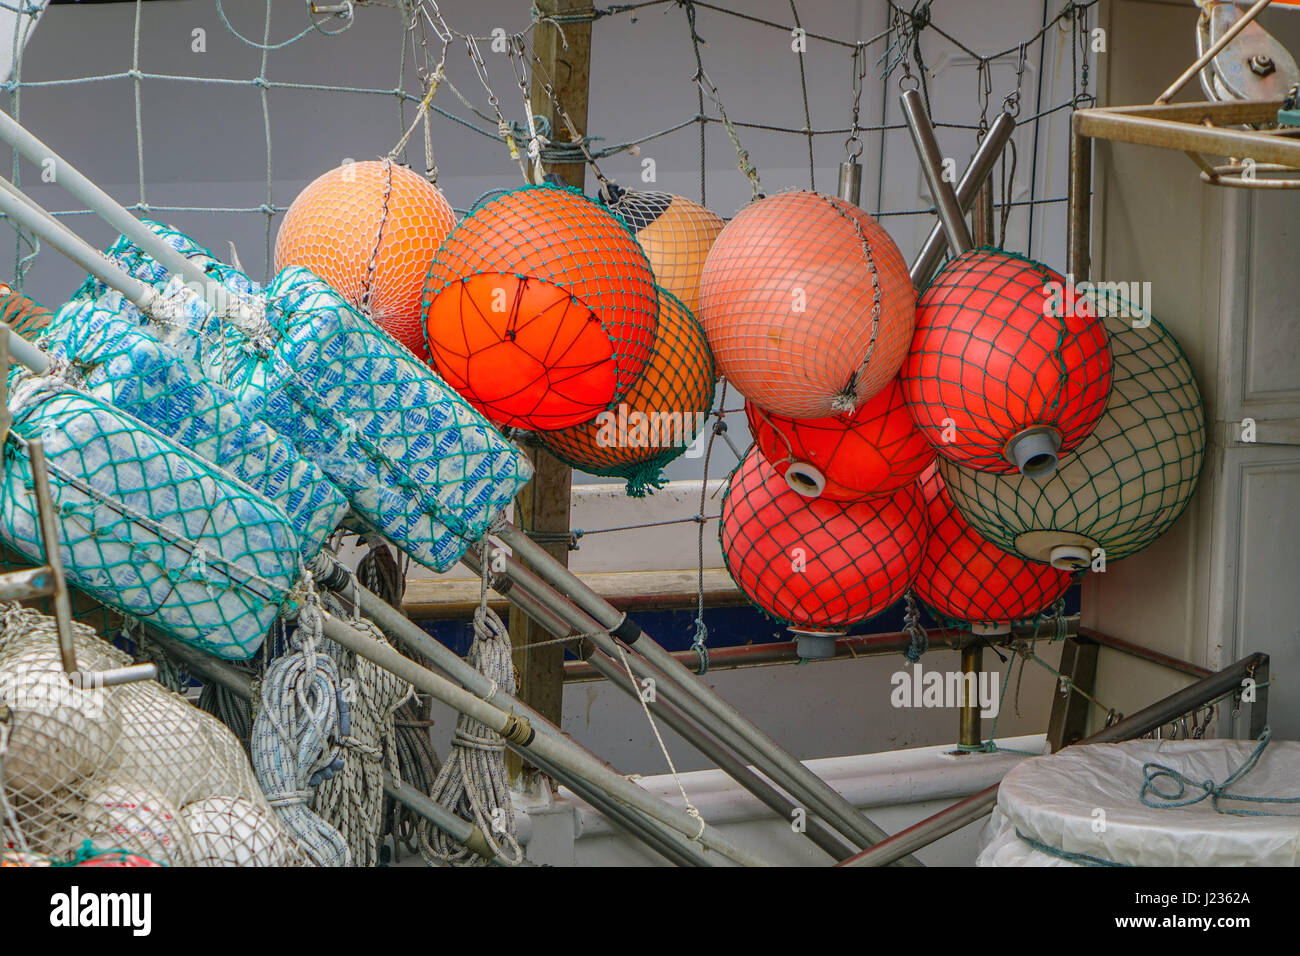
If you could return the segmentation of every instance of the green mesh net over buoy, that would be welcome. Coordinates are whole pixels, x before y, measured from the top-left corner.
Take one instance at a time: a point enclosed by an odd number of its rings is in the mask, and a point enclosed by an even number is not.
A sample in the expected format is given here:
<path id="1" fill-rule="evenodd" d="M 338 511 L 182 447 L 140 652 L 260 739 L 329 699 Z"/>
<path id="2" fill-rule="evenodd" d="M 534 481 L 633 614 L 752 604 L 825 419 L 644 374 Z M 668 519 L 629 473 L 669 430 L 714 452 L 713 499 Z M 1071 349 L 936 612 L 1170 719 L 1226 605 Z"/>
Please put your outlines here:
<path id="1" fill-rule="evenodd" d="M 975 471 L 941 458 L 940 467 L 947 489 L 964 517 L 985 537 L 1007 551 L 1070 570 L 1088 568 L 1099 556 L 1110 562 L 1135 554 L 1163 534 L 1183 511 L 1194 492 L 1204 457 L 1206 434 L 1201 398 L 1192 370 L 1176 341 L 1162 325 L 1139 309 L 1113 296 L 1093 294 L 1088 297 L 1106 325 L 1114 358 L 1114 380 L 1107 408 L 1092 434 L 1060 462 L 1057 471 L 1045 480 Z"/>
<path id="2" fill-rule="evenodd" d="M 660 288 L 658 328 L 655 344 L 645 368 L 616 406 L 599 414 L 593 421 L 563 429 L 537 433 L 544 447 L 567 465 L 596 476 L 625 478 L 629 496 L 640 497 L 664 485 L 661 468 L 699 444 L 695 441 L 704 431 L 713 402 L 717 379 L 713 359 L 701 326 L 679 298 Z"/>

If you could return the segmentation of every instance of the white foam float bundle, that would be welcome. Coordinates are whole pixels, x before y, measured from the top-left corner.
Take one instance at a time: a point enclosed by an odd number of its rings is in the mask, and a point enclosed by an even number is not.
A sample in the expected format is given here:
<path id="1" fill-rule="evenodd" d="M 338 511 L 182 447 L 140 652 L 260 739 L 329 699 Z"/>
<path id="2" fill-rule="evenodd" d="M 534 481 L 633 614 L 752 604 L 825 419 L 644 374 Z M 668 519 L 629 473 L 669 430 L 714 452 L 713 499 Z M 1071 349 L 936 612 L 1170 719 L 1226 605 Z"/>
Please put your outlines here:
<path id="1" fill-rule="evenodd" d="M 439 572 L 453 566 L 468 546 L 482 536 L 531 476 L 530 462 L 436 374 L 316 276 L 303 268 L 287 268 L 264 290 L 182 234 L 157 223 L 146 223 L 152 231 L 202 267 L 236 298 L 263 306 L 266 322 L 250 321 L 239 328 L 219 320 L 211 307 L 196 295 L 185 296 L 183 284 L 123 237 L 107 252 L 120 266 L 180 304 L 186 325 L 174 339 L 237 396 L 242 412 L 272 426 L 324 472 L 348 498 L 355 515 L 422 564 Z M 101 287 L 91 279 L 78 295 L 93 296 Z"/>
<path id="2" fill-rule="evenodd" d="M 299 850 L 262 795 L 238 740 L 222 723 L 151 680 L 112 687 L 75 687 L 63 672 L 53 619 L 14 604 L 4 610 L 0 644 L 0 701 L 10 709 L 9 734 L 0 791 L 12 814 L 0 822 L 0 852 L 12 847 L 19 862 L 57 861 L 91 865 L 273 866 L 301 862 Z M 89 671 L 131 664 L 130 657 L 96 638 L 89 627 L 73 625 L 78 664 Z"/>
<path id="3" fill-rule="evenodd" d="M 208 379 L 193 359 L 182 354 L 145 327 L 140 311 L 116 291 L 107 291 L 93 299 L 77 298 L 61 307 L 38 342 L 55 358 L 72 364 L 83 388 L 173 438 L 177 443 L 226 470 L 285 511 L 299 537 L 304 562 L 313 558 L 347 514 L 348 502 L 313 462 L 300 456 L 294 446 L 268 425 L 241 414 L 235 396 L 225 387 Z"/>
<path id="4" fill-rule="evenodd" d="M 1271 741 L 1267 730 L 1261 740 L 1145 740 L 1073 746 L 1056 754 L 1029 759 L 1012 768 L 999 787 L 997 807 L 985 829 L 977 862 L 978 866 L 1300 866 L 1300 817 L 1295 813 L 1300 742 Z"/>
<path id="5" fill-rule="evenodd" d="M 10 399 L 14 421 L 4 449 L 4 471 L 0 481 L 0 540 L 36 563 L 43 562 L 26 440 L 39 437 L 44 441 L 64 569 L 71 584 L 95 599 L 224 659 L 248 659 L 256 652 L 298 577 L 301 561 L 297 535 L 281 509 L 167 437 L 98 398 L 67 387 L 51 376 L 23 378 Z"/>

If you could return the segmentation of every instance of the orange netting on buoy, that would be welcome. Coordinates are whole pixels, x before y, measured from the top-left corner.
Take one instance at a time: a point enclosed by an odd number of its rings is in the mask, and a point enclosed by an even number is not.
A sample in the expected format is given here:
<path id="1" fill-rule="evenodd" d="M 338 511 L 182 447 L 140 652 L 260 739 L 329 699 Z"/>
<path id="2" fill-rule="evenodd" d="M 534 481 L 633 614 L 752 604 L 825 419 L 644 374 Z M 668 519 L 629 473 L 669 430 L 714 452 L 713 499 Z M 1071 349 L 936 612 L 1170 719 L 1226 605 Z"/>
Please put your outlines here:
<path id="1" fill-rule="evenodd" d="M 290 205 L 275 241 L 275 270 L 295 265 L 309 269 L 419 357 L 426 357 L 420 296 L 430 262 L 456 221 L 454 212 L 438 188 L 409 169 L 386 160 L 349 163 L 323 174 L 306 187 Z"/>

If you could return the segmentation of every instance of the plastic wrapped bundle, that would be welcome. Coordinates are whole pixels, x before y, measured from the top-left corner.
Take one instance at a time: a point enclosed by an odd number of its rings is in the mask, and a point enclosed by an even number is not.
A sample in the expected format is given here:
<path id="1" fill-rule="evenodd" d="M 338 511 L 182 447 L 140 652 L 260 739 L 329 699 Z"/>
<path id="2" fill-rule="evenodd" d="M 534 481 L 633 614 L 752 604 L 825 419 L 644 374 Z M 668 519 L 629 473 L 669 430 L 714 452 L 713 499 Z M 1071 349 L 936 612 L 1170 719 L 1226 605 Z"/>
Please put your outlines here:
<path id="1" fill-rule="evenodd" d="M 242 411 L 271 425 L 317 465 L 349 499 L 354 513 L 418 562 L 439 572 L 452 566 L 470 544 L 480 538 L 533 473 L 526 458 L 438 376 L 306 268 L 286 268 L 265 291 L 182 234 L 152 222 L 148 227 L 184 255 L 198 262 L 229 292 L 265 301 L 266 328 L 243 330 L 219 323 L 197 297 L 185 302 L 185 348 L 200 359 L 206 372 L 226 385 L 238 397 Z M 166 291 L 176 291 L 181 283 L 123 238 L 108 253 L 135 276 Z M 91 295 L 96 286 L 89 280 L 78 294 Z"/>
<path id="2" fill-rule="evenodd" d="M 297 537 L 283 511 L 166 437 L 97 398 L 39 378 L 24 381 L 11 400 L 14 422 L 6 447 L 3 480 L 0 484 L 0 539 L 33 561 L 43 560 L 25 439 L 44 439 L 58 524 L 62 559 L 70 583 L 106 605 L 149 622 L 177 638 L 225 659 L 247 659 L 255 653 L 296 580 L 300 561 Z"/>
<path id="3" fill-rule="evenodd" d="M 300 456 L 292 444 L 268 425 L 244 415 L 230 390 L 207 379 L 196 363 L 188 360 L 144 327 L 140 311 L 113 291 L 96 300 L 73 300 L 60 309 L 41 342 L 54 357 L 74 361 L 84 374 L 84 388 L 171 437 L 178 444 L 228 471 L 284 510 L 300 539 L 300 551 L 305 561 L 313 558 L 347 514 L 348 502 L 314 463 Z"/>

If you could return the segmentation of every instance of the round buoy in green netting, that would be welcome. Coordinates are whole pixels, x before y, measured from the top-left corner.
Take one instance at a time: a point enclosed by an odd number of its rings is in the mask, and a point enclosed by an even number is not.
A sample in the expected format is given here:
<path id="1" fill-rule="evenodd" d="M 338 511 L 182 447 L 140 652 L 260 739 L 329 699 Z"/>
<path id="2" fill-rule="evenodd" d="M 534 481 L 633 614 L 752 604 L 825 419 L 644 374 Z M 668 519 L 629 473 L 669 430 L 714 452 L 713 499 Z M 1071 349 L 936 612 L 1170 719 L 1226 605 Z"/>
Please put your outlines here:
<path id="1" fill-rule="evenodd" d="M 1192 370 L 1176 340 L 1158 321 L 1115 296 L 1092 294 L 1089 298 L 1106 325 L 1114 360 L 1113 384 L 1106 410 L 1092 433 L 1044 481 L 1020 475 L 976 471 L 940 457 L 940 469 L 950 495 L 964 517 L 986 538 L 1008 551 L 1067 570 L 1080 570 L 1135 554 L 1165 532 L 1185 508 L 1194 491 L 1204 458 L 1206 430 L 1200 394 Z"/>

